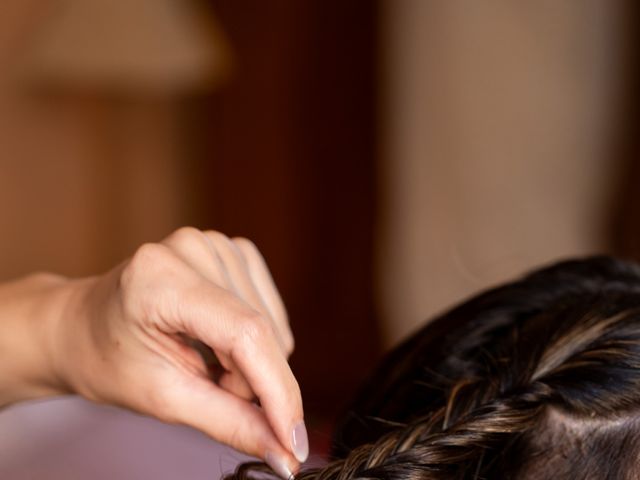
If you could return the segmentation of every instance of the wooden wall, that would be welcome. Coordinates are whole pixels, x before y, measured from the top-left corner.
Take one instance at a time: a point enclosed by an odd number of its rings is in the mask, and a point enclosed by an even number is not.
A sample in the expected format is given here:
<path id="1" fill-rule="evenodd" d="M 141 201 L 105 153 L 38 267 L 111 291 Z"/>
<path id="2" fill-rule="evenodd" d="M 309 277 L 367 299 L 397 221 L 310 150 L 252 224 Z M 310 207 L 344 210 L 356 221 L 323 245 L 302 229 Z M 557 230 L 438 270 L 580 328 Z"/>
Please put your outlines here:
<path id="1" fill-rule="evenodd" d="M 211 97 L 196 131 L 206 133 L 207 141 L 198 157 L 199 223 L 253 239 L 267 258 L 288 308 L 297 343 L 291 364 L 302 386 L 307 412 L 330 419 L 348 400 L 379 354 L 379 344 L 373 304 L 373 226 L 375 211 L 375 96 L 376 2 L 365 0 L 348 2 L 280 0 L 272 2 L 212 0 L 211 4 L 232 46 L 234 68 L 227 84 Z"/>

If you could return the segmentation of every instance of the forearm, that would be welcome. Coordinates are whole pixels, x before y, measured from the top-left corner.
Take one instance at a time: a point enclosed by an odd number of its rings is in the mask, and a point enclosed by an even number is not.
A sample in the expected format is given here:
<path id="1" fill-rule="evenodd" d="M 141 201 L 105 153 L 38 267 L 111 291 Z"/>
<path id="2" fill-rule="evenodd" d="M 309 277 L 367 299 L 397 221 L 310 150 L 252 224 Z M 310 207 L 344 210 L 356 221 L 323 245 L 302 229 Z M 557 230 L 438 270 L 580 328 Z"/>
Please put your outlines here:
<path id="1" fill-rule="evenodd" d="M 66 393 L 66 389 L 55 370 L 55 362 L 52 357 L 54 333 L 64 311 L 70 282 L 64 278 L 48 274 L 34 274 L 11 282 L 0 285 L 0 408 L 22 400 L 58 395 Z"/>

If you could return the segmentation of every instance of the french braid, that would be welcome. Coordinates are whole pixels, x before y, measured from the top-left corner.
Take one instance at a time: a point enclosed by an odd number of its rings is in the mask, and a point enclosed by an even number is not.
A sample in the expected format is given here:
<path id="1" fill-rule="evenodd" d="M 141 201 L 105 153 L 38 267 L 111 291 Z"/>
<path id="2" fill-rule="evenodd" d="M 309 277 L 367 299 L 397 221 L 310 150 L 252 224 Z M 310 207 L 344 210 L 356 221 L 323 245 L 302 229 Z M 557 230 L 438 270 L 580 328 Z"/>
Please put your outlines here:
<path id="1" fill-rule="evenodd" d="M 550 408 L 586 422 L 595 418 L 603 420 L 628 416 L 640 406 L 640 272 L 635 265 L 599 257 L 581 261 L 566 262 L 535 273 L 518 282 L 485 293 L 440 318 L 398 349 L 374 375 L 353 408 L 362 419 L 369 419 L 376 438 L 353 443 L 341 457 L 320 469 L 303 470 L 295 477 L 301 480 L 400 479 L 423 480 L 504 478 L 523 478 L 522 468 L 532 447 L 531 433 L 542 425 Z M 259 472 L 271 473 L 265 464 L 249 463 L 240 466 L 228 479 L 245 480 Z M 375 421 L 389 404 L 380 405 L 386 395 L 388 403 L 397 402 L 388 409 L 390 424 Z M 564 446 L 551 444 L 545 446 L 544 456 Z M 376 384 L 384 395 L 370 395 Z M 409 411 L 402 412 L 403 405 L 412 405 Z M 341 428 L 352 428 L 347 420 Z"/>

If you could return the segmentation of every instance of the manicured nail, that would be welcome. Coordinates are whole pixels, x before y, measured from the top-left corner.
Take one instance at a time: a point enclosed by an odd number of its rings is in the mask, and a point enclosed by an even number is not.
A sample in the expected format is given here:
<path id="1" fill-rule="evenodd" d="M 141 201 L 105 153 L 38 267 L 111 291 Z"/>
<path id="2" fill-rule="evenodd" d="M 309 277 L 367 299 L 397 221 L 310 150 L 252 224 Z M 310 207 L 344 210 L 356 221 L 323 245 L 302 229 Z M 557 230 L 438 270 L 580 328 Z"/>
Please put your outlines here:
<path id="1" fill-rule="evenodd" d="M 306 461 L 308 457 L 309 451 L 309 446 L 307 433 L 306 428 L 304 422 L 299 422 L 294 428 L 292 433 L 292 437 L 291 441 L 292 451 L 297 460 L 302 463 Z"/>
<path id="2" fill-rule="evenodd" d="M 282 458 L 271 452 L 267 452 L 265 456 L 265 461 L 274 471 L 278 475 L 285 480 L 293 480 L 295 477 Z"/>

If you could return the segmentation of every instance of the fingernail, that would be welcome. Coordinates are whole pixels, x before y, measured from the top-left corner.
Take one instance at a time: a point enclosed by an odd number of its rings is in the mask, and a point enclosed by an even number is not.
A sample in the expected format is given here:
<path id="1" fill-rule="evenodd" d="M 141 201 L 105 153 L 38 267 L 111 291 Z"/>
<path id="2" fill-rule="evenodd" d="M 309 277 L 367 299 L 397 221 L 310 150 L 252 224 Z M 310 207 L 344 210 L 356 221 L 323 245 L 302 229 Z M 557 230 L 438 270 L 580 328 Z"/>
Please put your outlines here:
<path id="1" fill-rule="evenodd" d="M 294 479 L 294 475 L 288 467 L 282 458 L 271 452 L 267 452 L 265 456 L 265 462 L 272 468 L 275 473 L 285 480 L 290 480 Z"/>
<path id="2" fill-rule="evenodd" d="M 307 433 L 306 428 L 304 422 L 299 422 L 294 428 L 292 434 L 291 447 L 292 445 L 292 451 L 297 460 L 302 463 L 306 461 L 308 456 L 309 450 L 309 446 Z"/>

